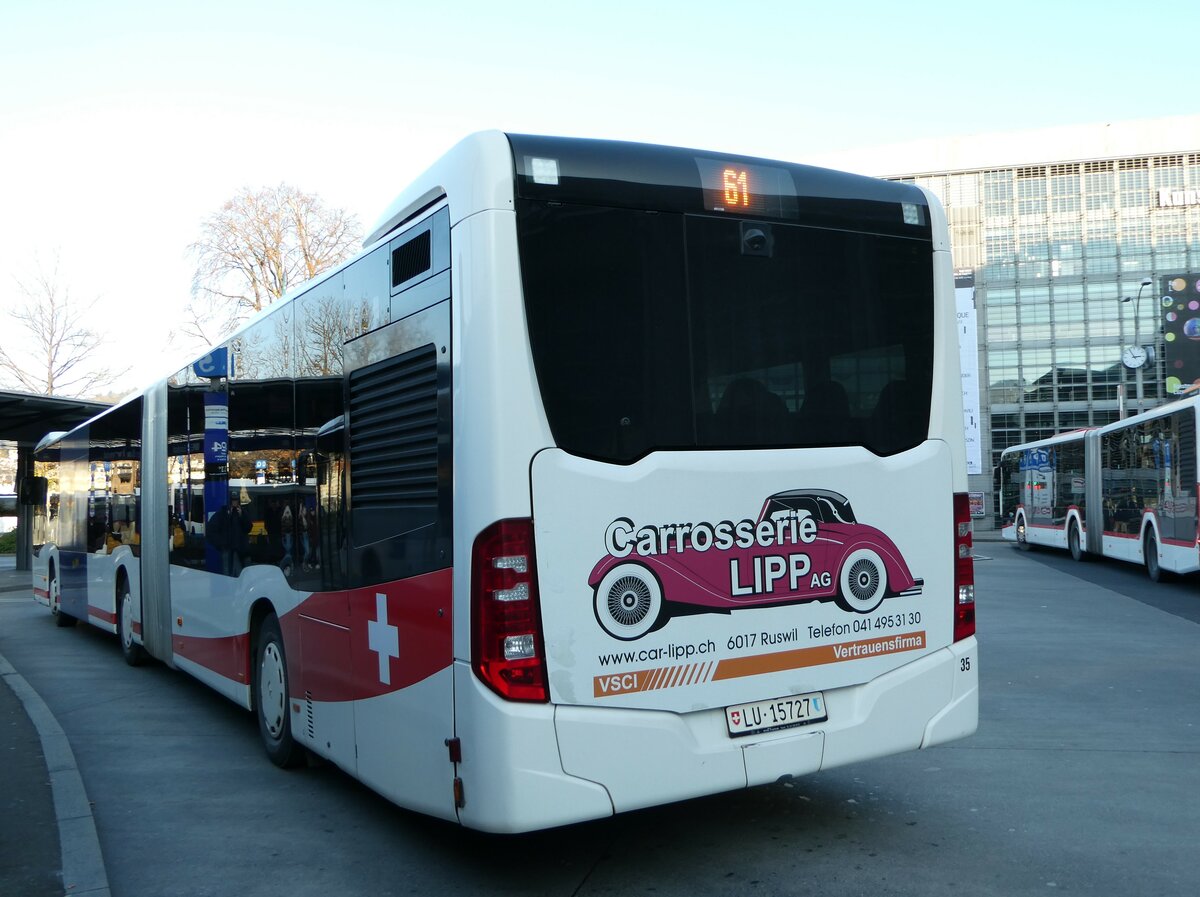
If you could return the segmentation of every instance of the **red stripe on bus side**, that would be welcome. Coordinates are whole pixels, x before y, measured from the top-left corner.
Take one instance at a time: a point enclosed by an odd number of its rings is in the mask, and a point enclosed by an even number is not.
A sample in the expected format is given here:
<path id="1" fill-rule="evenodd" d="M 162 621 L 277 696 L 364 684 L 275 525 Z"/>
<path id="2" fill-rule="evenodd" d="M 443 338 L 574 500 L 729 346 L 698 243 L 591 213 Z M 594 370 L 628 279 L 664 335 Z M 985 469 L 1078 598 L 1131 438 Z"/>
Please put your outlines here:
<path id="1" fill-rule="evenodd" d="M 248 682 L 249 660 L 249 633 L 231 636 L 210 638 L 179 635 L 174 635 L 172 640 L 174 653 L 224 677 L 242 683 Z"/>
<path id="2" fill-rule="evenodd" d="M 340 592 L 315 593 L 280 619 L 291 695 L 329 702 L 361 700 L 399 691 L 452 666 L 453 658 L 450 568 L 405 580 Z M 238 683 L 248 683 L 252 662 L 249 632 L 220 638 L 173 635 L 174 653 Z M 394 636 L 397 647 L 395 655 L 379 646 L 390 645 L 389 636 Z M 383 595 L 386 619 L 379 619 L 379 595 Z"/>

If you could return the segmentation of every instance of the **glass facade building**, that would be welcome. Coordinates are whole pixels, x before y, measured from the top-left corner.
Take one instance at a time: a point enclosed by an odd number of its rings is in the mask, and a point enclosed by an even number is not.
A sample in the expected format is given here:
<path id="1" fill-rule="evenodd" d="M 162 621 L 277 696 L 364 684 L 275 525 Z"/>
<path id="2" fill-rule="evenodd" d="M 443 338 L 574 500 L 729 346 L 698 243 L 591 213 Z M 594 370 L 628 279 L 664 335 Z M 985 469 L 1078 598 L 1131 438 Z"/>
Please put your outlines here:
<path id="1" fill-rule="evenodd" d="M 955 268 L 973 272 L 979 351 L 982 470 L 971 478 L 971 490 L 985 493 L 986 516 L 976 526 L 990 529 L 996 516 L 992 474 L 1005 447 L 1076 428 L 1101 425 L 1167 401 L 1159 278 L 1181 272 L 1200 272 L 1200 140 L 1193 151 L 1153 152 L 1153 132 L 1125 142 L 1132 147 L 1150 141 L 1145 150 L 1108 156 L 1087 154 L 1086 140 L 1073 158 L 1060 156 L 1037 163 L 977 165 L 889 177 L 926 186 L 942 200 L 948 216 Z M 1122 365 L 1122 349 L 1134 345 L 1155 346 L 1154 357 L 1138 371 Z M 1013 140 L 1026 158 L 1037 141 Z M 1200 133 L 1199 117 L 1188 131 Z"/>

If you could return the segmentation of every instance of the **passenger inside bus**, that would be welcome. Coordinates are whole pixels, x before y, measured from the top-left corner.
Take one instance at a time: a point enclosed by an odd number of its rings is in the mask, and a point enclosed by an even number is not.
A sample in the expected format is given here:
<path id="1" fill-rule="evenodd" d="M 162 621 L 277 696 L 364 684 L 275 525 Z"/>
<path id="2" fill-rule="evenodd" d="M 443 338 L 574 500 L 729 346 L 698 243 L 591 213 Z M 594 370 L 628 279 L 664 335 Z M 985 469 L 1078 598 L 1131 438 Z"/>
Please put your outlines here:
<path id="1" fill-rule="evenodd" d="M 727 445 L 764 444 L 782 444 L 789 438 L 790 416 L 784 401 L 755 378 L 744 377 L 732 381 L 726 388 L 714 417 L 716 442 Z"/>
<path id="2" fill-rule="evenodd" d="M 824 442 L 845 443 L 858 441 L 852 429 L 849 401 L 845 388 L 837 380 L 819 380 L 806 385 L 804 397 L 799 413 L 800 435 L 805 442 Z"/>
<path id="3" fill-rule="evenodd" d="M 928 426 L 928 417 L 918 413 L 917 408 L 928 408 L 928 390 L 921 394 L 908 380 L 892 380 L 882 388 L 875 406 L 867 422 L 867 445 L 879 454 L 890 454 L 910 447 L 924 438 L 924 431 Z"/>

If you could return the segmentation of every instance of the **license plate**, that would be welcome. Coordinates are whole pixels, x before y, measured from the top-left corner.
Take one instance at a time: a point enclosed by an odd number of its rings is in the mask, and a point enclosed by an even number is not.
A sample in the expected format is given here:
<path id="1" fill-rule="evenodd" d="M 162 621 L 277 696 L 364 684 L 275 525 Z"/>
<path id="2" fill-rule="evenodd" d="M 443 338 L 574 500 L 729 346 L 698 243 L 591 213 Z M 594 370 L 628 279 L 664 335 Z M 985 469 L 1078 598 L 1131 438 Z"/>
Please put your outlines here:
<path id="1" fill-rule="evenodd" d="M 815 692 L 795 696 L 731 706 L 725 709 L 729 735 L 736 737 L 773 731 L 829 719 L 822 692 Z"/>

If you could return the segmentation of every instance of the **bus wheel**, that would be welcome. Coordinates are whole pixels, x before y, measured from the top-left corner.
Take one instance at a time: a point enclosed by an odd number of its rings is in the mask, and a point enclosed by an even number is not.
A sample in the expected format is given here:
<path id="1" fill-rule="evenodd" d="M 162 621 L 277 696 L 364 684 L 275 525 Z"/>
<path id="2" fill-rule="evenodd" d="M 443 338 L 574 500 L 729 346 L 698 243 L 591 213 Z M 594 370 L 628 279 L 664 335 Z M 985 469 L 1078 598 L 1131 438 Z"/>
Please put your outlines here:
<path id="1" fill-rule="evenodd" d="M 56 573 L 52 571 L 48 585 L 49 600 L 51 613 L 54 617 L 56 626 L 65 628 L 74 626 L 77 621 L 74 617 L 62 611 L 61 606 L 61 586 Z"/>
<path id="2" fill-rule="evenodd" d="M 595 589 L 594 608 L 597 620 L 606 633 L 620 640 L 635 640 L 656 628 L 663 616 L 662 588 L 656 576 L 647 568 L 639 564 L 625 563 L 615 567 L 605 575 Z"/>
<path id="3" fill-rule="evenodd" d="M 285 768 L 296 765 L 302 757 L 301 749 L 291 734 L 286 657 L 280 626 L 276 616 L 270 613 L 261 623 L 255 641 L 255 664 L 252 679 L 253 700 L 259 725 L 260 735 L 269 759 L 276 765 Z"/>
<path id="4" fill-rule="evenodd" d="M 839 594 L 838 603 L 843 609 L 862 614 L 868 613 L 879 606 L 887 593 L 887 574 L 883 561 L 875 551 L 864 548 L 853 551 L 844 561 L 839 576 Z"/>
<path id="5" fill-rule="evenodd" d="M 1151 531 L 1147 533 L 1144 544 L 1144 558 L 1147 571 L 1149 578 L 1154 582 L 1159 582 L 1162 578 L 1162 570 L 1159 563 L 1157 545 L 1156 539 L 1153 532 Z"/>
<path id="6" fill-rule="evenodd" d="M 145 658 L 145 652 L 142 646 L 136 643 L 134 639 L 133 600 L 130 589 L 128 579 L 122 577 L 117 596 L 118 622 L 118 630 L 124 659 L 130 666 L 139 666 Z"/>
<path id="7" fill-rule="evenodd" d="M 1031 547 L 1027 539 L 1026 521 L 1023 515 L 1017 518 L 1015 530 L 1016 536 L 1016 546 L 1019 550 L 1028 551 Z"/>
<path id="8" fill-rule="evenodd" d="M 1068 545 L 1071 556 L 1075 561 L 1085 561 L 1086 555 L 1082 548 L 1080 534 L 1078 526 L 1073 520 L 1069 526 L 1068 535 Z"/>

